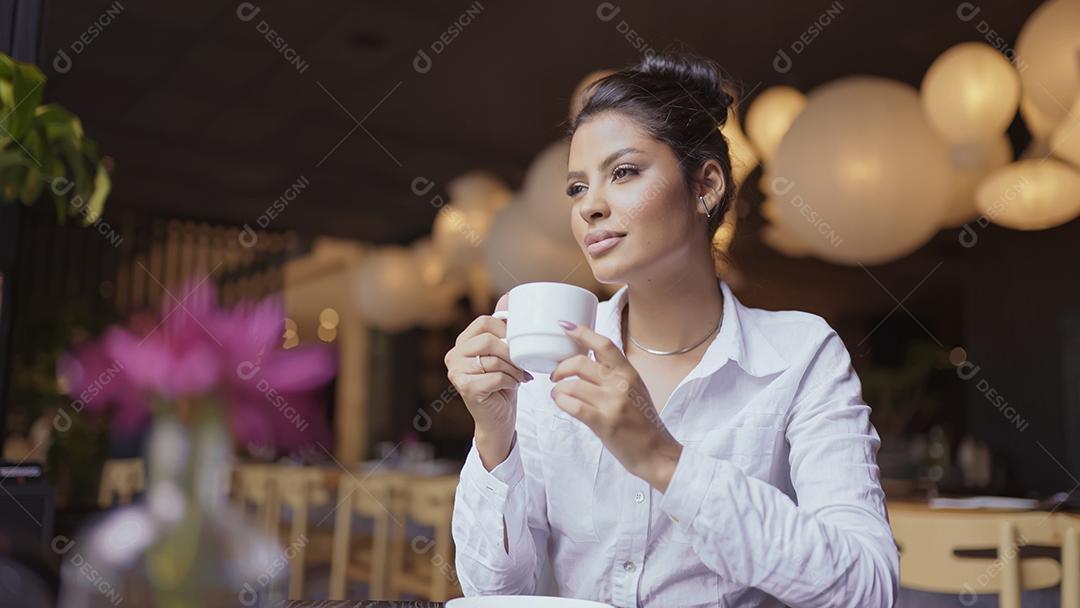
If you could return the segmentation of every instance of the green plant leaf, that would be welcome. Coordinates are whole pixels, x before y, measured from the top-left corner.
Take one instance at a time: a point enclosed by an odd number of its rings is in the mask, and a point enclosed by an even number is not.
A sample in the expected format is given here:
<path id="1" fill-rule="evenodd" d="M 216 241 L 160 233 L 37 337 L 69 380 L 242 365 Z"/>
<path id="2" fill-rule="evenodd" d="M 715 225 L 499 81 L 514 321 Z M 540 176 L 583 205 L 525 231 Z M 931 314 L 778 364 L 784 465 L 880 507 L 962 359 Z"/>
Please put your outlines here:
<path id="1" fill-rule="evenodd" d="M 111 189 L 111 180 L 109 174 L 102 164 L 98 163 L 97 169 L 94 181 L 93 191 L 89 198 L 86 207 L 86 212 L 84 218 L 84 225 L 89 225 L 95 222 L 100 218 L 104 205 L 106 199 Z"/>
<path id="2" fill-rule="evenodd" d="M 20 140 L 31 126 L 35 110 L 41 103 L 45 78 L 39 69 L 32 64 L 17 61 L 5 56 L 0 62 L 0 127 L 4 136 Z"/>
<path id="3" fill-rule="evenodd" d="M 87 225 L 99 219 L 111 188 L 111 178 L 99 159 L 96 143 L 86 138 L 81 120 L 74 114 L 59 104 L 42 104 L 47 77 L 34 65 L 17 61 L 0 52 L 0 203 L 21 202 L 31 204 L 37 201 L 47 186 L 61 224 L 69 215 L 81 213 Z"/>
<path id="4" fill-rule="evenodd" d="M 21 201 L 25 204 L 33 204 L 40 197 L 44 183 L 41 168 L 37 163 L 28 164 L 28 170 L 20 194 Z M 35 129 L 28 132 L 24 139 L 24 144 L 34 159 L 42 159 L 45 155 L 46 147 L 45 142 L 40 130 Z"/>
<path id="5" fill-rule="evenodd" d="M 0 170 L 11 166 L 30 166 L 30 162 L 21 151 L 15 150 L 0 150 Z"/>
<path id="6" fill-rule="evenodd" d="M 82 139 L 84 134 L 80 120 L 68 110 L 56 104 L 47 104 L 37 108 L 36 115 L 39 122 L 44 125 L 48 141 L 55 141 L 61 139 L 70 139 L 75 148 L 79 148 L 78 140 Z"/>
<path id="7" fill-rule="evenodd" d="M 15 60 L 5 54 L 0 53 L 0 80 L 7 81 L 13 80 L 14 76 L 14 69 Z"/>
<path id="8" fill-rule="evenodd" d="M 74 189 L 68 198 L 81 197 L 75 207 L 78 208 L 85 203 L 90 194 L 92 186 L 84 158 L 75 146 L 73 141 L 69 139 L 62 139 L 53 143 L 59 146 L 59 154 L 66 164 L 70 178 L 74 181 Z"/>
<path id="9" fill-rule="evenodd" d="M 0 197 L 5 202 L 14 202 L 19 200 L 19 193 L 22 189 L 27 169 L 24 163 L 20 163 L 9 165 L 0 170 Z"/>
<path id="10" fill-rule="evenodd" d="M 45 77 L 37 67 L 28 63 L 17 62 L 16 67 L 13 91 L 15 102 L 14 106 L 11 110 L 10 135 L 17 139 L 24 137 L 31 128 L 35 112 L 42 100 Z"/>
<path id="11" fill-rule="evenodd" d="M 6 55 L 0 53 L 0 112 L 6 113 L 15 106 L 15 61 Z M 7 130 L 7 124 L 6 120 L 0 120 L 0 126 Z"/>

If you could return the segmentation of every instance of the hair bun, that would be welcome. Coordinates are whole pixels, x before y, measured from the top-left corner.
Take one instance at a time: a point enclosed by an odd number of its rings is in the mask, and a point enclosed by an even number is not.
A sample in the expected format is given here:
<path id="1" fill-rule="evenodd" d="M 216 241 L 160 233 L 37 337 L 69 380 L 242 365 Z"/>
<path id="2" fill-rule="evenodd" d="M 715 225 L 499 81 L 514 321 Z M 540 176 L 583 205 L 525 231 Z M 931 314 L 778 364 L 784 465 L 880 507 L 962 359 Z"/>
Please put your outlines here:
<path id="1" fill-rule="evenodd" d="M 728 83 L 719 64 L 708 58 L 688 53 L 666 53 L 664 54 L 649 54 L 636 66 L 635 71 L 641 74 L 658 77 L 675 83 L 680 86 L 715 119 L 719 125 L 725 124 L 730 106 L 734 103 L 734 98 L 727 90 Z"/>

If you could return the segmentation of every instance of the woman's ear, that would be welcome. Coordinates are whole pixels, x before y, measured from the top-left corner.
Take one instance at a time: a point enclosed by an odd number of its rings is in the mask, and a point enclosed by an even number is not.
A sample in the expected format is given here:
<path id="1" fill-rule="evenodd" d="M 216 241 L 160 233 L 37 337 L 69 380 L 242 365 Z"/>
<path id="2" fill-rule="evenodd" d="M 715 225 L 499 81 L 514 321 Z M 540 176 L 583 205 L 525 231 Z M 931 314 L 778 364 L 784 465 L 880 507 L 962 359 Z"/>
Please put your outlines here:
<path id="1" fill-rule="evenodd" d="M 714 210 L 722 198 L 727 187 L 721 166 L 716 160 L 710 159 L 704 163 L 699 172 L 698 188 L 694 195 L 697 200 L 703 198 L 704 206 L 698 201 L 698 212 L 706 214 L 705 206 L 710 210 Z"/>

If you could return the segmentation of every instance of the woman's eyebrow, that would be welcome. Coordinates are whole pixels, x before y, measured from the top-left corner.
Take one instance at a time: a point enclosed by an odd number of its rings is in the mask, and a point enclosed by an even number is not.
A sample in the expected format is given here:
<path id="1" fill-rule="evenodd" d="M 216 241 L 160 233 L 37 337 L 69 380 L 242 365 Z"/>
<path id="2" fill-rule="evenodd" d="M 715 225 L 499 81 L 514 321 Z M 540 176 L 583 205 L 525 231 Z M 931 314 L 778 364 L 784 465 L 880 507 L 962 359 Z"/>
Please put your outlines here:
<path id="1" fill-rule="evenodd" d="M 602 170 L 623 155 L 635 152 L 642 152 L 642 150 L 632 147 L 627 147 L 617 150 L 609 155 L 598 165 L 598 169 Z M 585 173 L 580 171 L 570 171 L 567 176 L 567 180 L 576 179 L 582 179 L 585 177 Z"/>

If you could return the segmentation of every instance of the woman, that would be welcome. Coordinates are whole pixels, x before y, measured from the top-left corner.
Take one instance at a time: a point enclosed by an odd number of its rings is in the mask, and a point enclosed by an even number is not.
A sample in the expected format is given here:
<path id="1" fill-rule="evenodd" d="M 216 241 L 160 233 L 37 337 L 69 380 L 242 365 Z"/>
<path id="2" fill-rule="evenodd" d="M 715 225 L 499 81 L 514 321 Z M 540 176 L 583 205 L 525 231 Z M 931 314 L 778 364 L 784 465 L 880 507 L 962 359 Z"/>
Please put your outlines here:
<path id="1" fill-rule="evenodd" d="M 599 282 L 626 284 L 598 309 L 596 330 L 564 324 L 567 334 L 594 355 L 567 358 L 547 377 L 534 377 L 510 363 L 503 321 L 480 315 L 458 337 L 445 359 L 449 376 L 475 420 L 475 434 L 457 492 L 453 521 L 458 577 L 467 595 L 533 594 L 546 556 L 561 595 L 598 600 L 618 606 L 890 606 L 898 590 L 898 554 L 890 532 L 875 458 L 879 443 L 845 346 L 826 322 L 815 315 L 791 311 L 773 312 L 743 307 L 715 273 L 711 241 L 735 195 L 728 147 L 720 131 L 732 102 L 714 62 L 694 56 L 651 56 L 590 86 L 586 104 L 571 124 L 567 192 L 572 199 L 571 228 Z"/>

